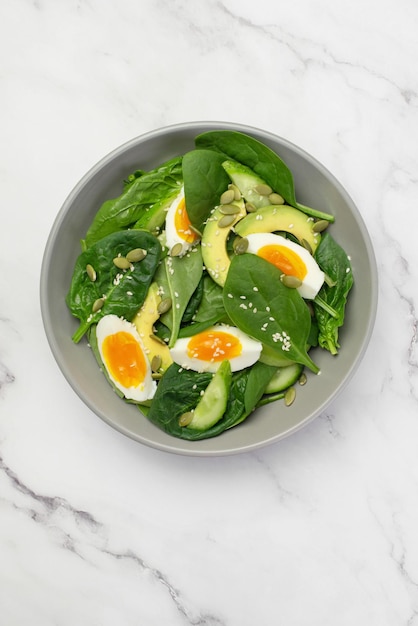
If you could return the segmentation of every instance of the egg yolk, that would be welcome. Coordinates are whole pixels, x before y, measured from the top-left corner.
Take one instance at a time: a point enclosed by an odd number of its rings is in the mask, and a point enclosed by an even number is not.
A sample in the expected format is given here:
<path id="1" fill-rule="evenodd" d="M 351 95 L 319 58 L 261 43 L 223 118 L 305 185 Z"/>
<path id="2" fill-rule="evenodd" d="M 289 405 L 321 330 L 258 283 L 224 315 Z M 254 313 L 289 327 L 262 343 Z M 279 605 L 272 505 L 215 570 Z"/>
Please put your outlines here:
<path id="1" fill-rule="evenodd" d="M 229 332 L 208 330 L 196 335 L 188 342 L 187 353 L 190 358 L 196 358 L 203 361 L 217 362 L 234 358 L 240 355 L 242 351 L 242 345 L 240 340 Z"/>
<path id="2" fill-rule="evenodd" d="M 263 258 L 277 267 L 285 274 L 288 275 L 295 276 L 301 280 L 305 278 L 307 271 L 306 265 L 297 253 L 287 247 L 275 244 L 270 244 L 261 247 L 257 252 L 257 255 Z"/>
<path id="3" fill-rule="evenodd" d="M 121 385 L 126 388 L 133 387 L 137 387 L 144 380 L 147 370 L 147 362 L 140 345 L 129 332 L 121 331 L 105 337 L 102 346 L 103 357 L 110 375 Z"/>
<path id="4" fill-rule="evenodd" d="M 197 239 L 198 235 L 192 230 L 191 225 L 186 209 L 185 203 L 185 199 L 183 197 L 179 203 L 176 209 L 174 220 L 175 228 L 177 233 L 185 242 L 189 243 L 193 243 Z"/>

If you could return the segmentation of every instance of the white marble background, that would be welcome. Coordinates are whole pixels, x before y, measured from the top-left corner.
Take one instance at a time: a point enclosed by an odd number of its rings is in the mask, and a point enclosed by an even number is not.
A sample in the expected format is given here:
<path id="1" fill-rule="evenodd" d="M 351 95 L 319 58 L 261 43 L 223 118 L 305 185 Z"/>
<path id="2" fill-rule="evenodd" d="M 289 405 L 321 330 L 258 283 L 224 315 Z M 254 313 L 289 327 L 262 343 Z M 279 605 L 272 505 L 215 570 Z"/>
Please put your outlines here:
<path id="1" fill-rule="evenodd" d="M 418 211 L 418 5 L 415 0 L 257 0 L 170 0 L 3 0 L 0 5 L 0 542 L 0 625 L 5 626 L 162 626 L 271 626 L 418 626 L 418 378 L 417 357 Z M 257 452 L 222 458 L 179 457 L 141 446 L 108 427 L 83 405 L 59 372 L 44 336 L 38 297 L 40 266 L 45 242 L 57 211 L 74 185 L 96 161 L 127 140 L 153 128 L 190 120 L 235 121 L 271 130 L 308 150 L 339 178 L 361 210 L 374 243 L 380 276 L 380 300 L 375 330 L 367 353 L 350 385 L 322 416 L 292 437 Z"/>

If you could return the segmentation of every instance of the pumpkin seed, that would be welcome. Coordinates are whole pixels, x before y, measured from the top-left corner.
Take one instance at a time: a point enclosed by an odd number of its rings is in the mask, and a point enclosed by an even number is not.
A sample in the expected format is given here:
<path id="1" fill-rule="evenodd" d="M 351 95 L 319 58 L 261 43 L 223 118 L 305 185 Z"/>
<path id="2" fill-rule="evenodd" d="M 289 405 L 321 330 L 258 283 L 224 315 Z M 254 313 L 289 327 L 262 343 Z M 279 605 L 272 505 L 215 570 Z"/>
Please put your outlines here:
<path id="1" fill-rule="evenodd" d="M 171 256 L 176 257 L 181 255 L 181 254 L 183 250 L 183 246 L 181 243 L 177 243 L 171 248 L 170 255 Z"/>
<path id="2" fill-rule="evenodd" d="M 312 247 L 306 239 L 301 239 L 301 244 L 312 256 L 313 252 Z"/>
<path id="3" fill-rule="evenodd" d="M 104 298 L 99 298 L 95 300 L 92 306 L 92 312 L 95 313 L 97 312 L 103 307 L 105 300 Z"/>
<path id="4" fill-rule="evenodd" d="M 152 379 L 155 380 L 160 380 L 162 377 L 162 373 L 158 372 L 152 372 L 151 375 Z"/>
<path id="5" fill-rule="evenodd" d="M 162 299 L 158 305 L 157 310 L 160 316 L 161 315 L 165 313 L 171 309 L 172 305 L 172 299 L 169 297 L 165 297 L 167 298 Z"/>
<path id="6" fill-rule="evenodd" d="M 220 203 L 222 204 L 229 205 L 235 198 L 235 192 L 233 189 L 229 189 L 222 193 L 222 194 L 220 198 Z"/>
<path id="7" fill-rule="evenodd" d="M 158 372 L 162 364 L 162 358 L 161 356 L 157 354 L 156 356 L 155 354 L 151 361 L 151 368 L 153 372 Z"/>
<path id="8" fill-rule="evenodd" d="M 231 226 L 235 220 L 235 215 L 224 215 L 223 217 L 218 220 L 218 227 L 221 228 L 225 228 Z"/>
<path id="9" fill-rule="evenodd" d="M 247 238 L 243 237 L 235 240 L 233 246 L 235 254 L 243 254 L 247 251 L 249 243 Z"/>
<path id="10" fill-rule="evenodd" d="M 127 253 L 126 258 L 130 263 L 138 262 L 145 258 L 147 251 L 141 248 L 137 248 L 132 250 Z"/>
<path id="11" fill-rule="evenodd" d="M 234 191 L 234 200 L 240 200 L 241 198 L 241 193 L 238 187 L 232 183 L 228 185 L 228 189 L 230 189 Z"/>
<path id="12" fill-rule="evenodd" d="M 272 205 L 283 205 L 285 202 L 284 198 L 279 194 L 274 192 L 269 195 L 269 200 Z"/>
<path id="13" fill-rule="evenodd" d="M 312 228 L 313 232 L 319 233 L 324 231 L 329 225 L 329 222 L 326 220 L 320 220 L 316 222 L 315 222 Z"/>
<path id="14" fill-rule="evenodd" d="M 91 264 L 87 264 L 86 268 L 86 272 L 89 278 L 92 282 L 95 282 L 97 277 L 97 276 L 96 272 Z"/>
<path id="15" fill-rule="evenodd" d="M 257 211 L 257 207 L 251 203 L 250 202 L 246 202 L 248 203 L 245 203 L 245 208 L 248 213 L 256 212 Z"/>
<path id="16" fill-rule="evenodd" d="M 223 204 L 219 207 L 219 211 L 224 215 L 233 215 L 237 214 L 240 210 L 238 206 L 233 204 Z"/>
<path id="17" fill-rule="evenodd" d="M 260 195 L 264 196 L 268 196 L 273 193 L 272 189 L 269 185 L 265 184 L 259 184 L 254 187 L 254 191 Z"/>
<path id="18" fill-rule="evenodd" d="M 152 334 L 150 334 L 149 337 L 150 338 L 161 345 L 167 346 L 166 345 L 166 344 L 163 339 L 162 339 L 156 335 Z"/>
<path id="19" fill-rule="evenodd" d="M 301 386 L 305 385 L 307 382 L 307 377 L 305 373 L 303 372 L 300 376 L 298 381 Z"/>
<path id="20" fill-rule="evenodd" d="M 122 256 L 118 256 L 113 259 L 113 262 L 115 266 L 119 269 L 129 269 L 131 265 L 127 258 Z"/>
<path id="21" fill-rule="evenodd" d="M 193 413 L 192 411 L 188 411 L 180 416 L 178 423 L 180 427 L 184 427 L 188 426 L 191 422 L 193 418 Z"/>
<path id="22" fill-rule="evenodd" d="M 286 287 L 291 288 L 297 288 L 301 286 L 302 282 L 298 277 L 291 275 L 282 274 L 280 278 L 281 278 L 281 281 Z"/>
<path id="23" fill-rule="evenodd" d="M 285 393 L 284 400 L 285 406 L 290 406 L 294 402 L 296 395 L 296 389 L 293 387 L 289 387 Z"/>

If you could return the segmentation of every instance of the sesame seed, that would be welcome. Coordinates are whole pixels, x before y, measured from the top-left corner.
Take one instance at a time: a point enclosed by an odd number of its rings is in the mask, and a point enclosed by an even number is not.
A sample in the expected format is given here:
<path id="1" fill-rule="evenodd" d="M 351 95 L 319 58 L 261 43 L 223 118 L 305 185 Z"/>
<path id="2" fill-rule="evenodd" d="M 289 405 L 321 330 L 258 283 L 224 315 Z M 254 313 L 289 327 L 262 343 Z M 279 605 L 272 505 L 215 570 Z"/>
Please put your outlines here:
<path id="1" fill-rule="evenodd" d="M 257 287 L 255 286 L 254 285 L 253 290 L 254 292 L 258 292 L 259 291 Z"/>
<path id="2" fill-rule="evenodd" d="M 233 298 L 233 295 L 230 293 L 228 293 L 227 296 L 229 298 Z"/>

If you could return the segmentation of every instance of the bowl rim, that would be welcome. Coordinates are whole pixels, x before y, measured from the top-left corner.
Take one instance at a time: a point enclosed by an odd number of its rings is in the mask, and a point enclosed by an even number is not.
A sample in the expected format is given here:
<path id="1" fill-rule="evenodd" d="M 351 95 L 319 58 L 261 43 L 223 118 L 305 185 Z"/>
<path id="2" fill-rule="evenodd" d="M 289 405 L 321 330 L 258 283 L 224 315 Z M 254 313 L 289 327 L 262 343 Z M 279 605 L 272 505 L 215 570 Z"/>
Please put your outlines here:
<path id="1" fill-rule="evenodd" d="M 274 132 L 253 126 L 235 122 L 215 121 L 191 121 L 162 126 L 136 136 L 121 144 L 106 154 L 91 167 L 87 171 L 71 189 L 54 218 L 46 241 L 41 264 L 39 288 L 41 317 L 48 344 L 61 372 L 73 390 L 90 410 L 117 431 L 138 442 L 161 451 L 188 456 L 220 456 L 240 454 L 270 445 L 286 438 L 304 427 L 319 416 L 328 405 L 333 402 L 350 381 L 364 356 L 370 342 L 376 320 L 378 305 L 378 271 L 375 253 L 369 231 L 357 206 L 339 180 L 315 157 L 299 146 Z M 367 253 L 371 282 L 370 303 L 369 308 L 370 312 L 360 348 L 343 378 L 326 400 L 305 418 L 286 431 L 268 439 L 251 444 L 219 449 L 197 449 L 191 446 L 191 442 L 173 437 L 173 445 L 156 442 L 133 433 L 99 412 L 89 398 L 80 395 L 63 360 L 61 351 L 52 331 L 53 323 L 48 304 L 48 271 L 51 261 L 53 243 L 73 201 L 94 176 L 103 168 L 120 155 L 142 143 L 169 133 L 185 131 L 202 131 L 202 126 L 207 130 L 229 130 L 256 135 L 267 142 L 275 140 L 311 164 L 327 178 L 349 205 L 357 223 L 361 226 L 363 241 Z"/>

